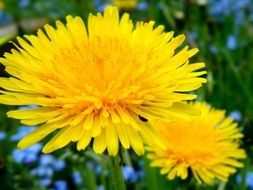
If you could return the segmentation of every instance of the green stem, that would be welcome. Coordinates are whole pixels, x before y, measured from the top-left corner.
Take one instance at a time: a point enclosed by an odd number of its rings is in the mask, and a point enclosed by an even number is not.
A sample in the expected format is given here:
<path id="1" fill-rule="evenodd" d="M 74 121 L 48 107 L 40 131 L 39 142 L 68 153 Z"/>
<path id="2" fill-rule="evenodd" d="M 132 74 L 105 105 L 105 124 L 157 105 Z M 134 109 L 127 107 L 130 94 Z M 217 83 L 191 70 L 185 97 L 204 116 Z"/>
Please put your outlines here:
<path id="1" fill-rule="evenodd" d="M 224 190 L 226 186 L 226 183 L 223 182 L 222 181 L 219 185 L 217 190 Z"/>
<path id="2" fill-rule="evenodd" d="M 236 78 L 239 85 L 240 85 L 242 92 L 248 100 L 249 104 L 252 105 L 253 105 L 252 96 L 249 90 L 245 84 L 244 80 L 241 76 L 237 68 L 236 67 L 236 66 L 233 59 L 229 54 L 230 53 L 224 50 L 223 51 L 224 55 L 228 63 Z"/>
<path id="3" fill-rule="evenodd" d="M 241 181 L 240 190 L 246 190 L 246 181 L 247 169 L 249 164 L 249 160 L 247 158 L 244 163 L 244 168 L 242 170 L 241 174 L 242 178 Z"/>
<path id="4" fill-rule="evenodd" d="M 126 190 L 126 188 L 123 176 L 121 167 L 120 162 L 120 158 L 118 154 L 116 157 L 110 157 L 110 162 L 111 174 L 111 178 L 110 183 L 112 183 L 112 186 L 114 190 Z"/>
<path id="5" fill-rule="evenodd" d="M 122 151 L 122 158 L 125 164 L 128 166 L 132 167 L 132 164 L 130 156 L 128 150 L 124 149 Z"/>

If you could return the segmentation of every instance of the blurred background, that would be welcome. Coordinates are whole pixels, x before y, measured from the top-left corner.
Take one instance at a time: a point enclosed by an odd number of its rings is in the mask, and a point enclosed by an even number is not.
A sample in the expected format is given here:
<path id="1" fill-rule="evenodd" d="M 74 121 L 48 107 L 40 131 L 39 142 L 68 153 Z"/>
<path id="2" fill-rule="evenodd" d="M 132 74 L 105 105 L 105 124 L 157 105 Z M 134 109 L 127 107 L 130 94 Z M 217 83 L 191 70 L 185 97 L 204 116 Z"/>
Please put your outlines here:
<path id="1" fill-rule="evenodd" d="M 123 4 L 114 0 L 114 2 L 107 0 L 71 0 L 67 1 L 59 0 L 0 0 L 0 56 L 14 48 L 13 42 L 17 36 L 36 33 L 37 29 L 47 23 L 54 25 L 54 21 L 58 19 L 64 21 L 66 15 L 78 15 L 86 19 L 89 13 L 95 13 L 102 10 L 106 5 L 115 4 L 119 6 L 121 13 L 128 11 L 134 21 L 147 21 L 154 20 L 157 25 L 164 25 L 167 31 L 174 30 L 176 35 L 184 33 L 187 37 L 187 43 L 192 47 L 198 47 L 200 51 L 194 61 L 204 61 L 206 65 L 208 83 L 197 92 L 200 100 L 204 100 L 217 108 L 226 110 L 228 115 L 238 122 L 240 127 L 244 134 L 243 142 L 241 146 L 246 149 L 248 157 L 245 161 L 245 167 L 232 176 L 227 184 L 218 182 L 211 186 L 199 186 L 191 177 L 184 181 L 176 180 L 168 181 L 165 176 L 160 176 L 158 169 L 148 167 L 148 162 L 144 157 L 140 158 L 131 153 L 123 151 L 124 166 L 122 168 L 124 176 L 128 189 L 169 190 L 203 189 L 212 190 L 216 189 L 221 190 L 246 190 L 253 189 L 253 64 L 253 0 L 130 0 L 126 0 Z M 25 150 L 17 150 L 16 145 L 19 140 L 34 129 L 34 127 L 21 126 L 20 122 L 6 118 L 6 113 L 11 107 L 0 105 L 0 182 L 2 190 L 21 189 L 38 190 L 49 189 L 64 190 L 68 189 L 87 190 L 108 190 L 112 185 L 108 182 L 111 177 L 108 169 L 109 161 L 105 158 L 94 155 L 92 151 L 77 152 L 73 144 L 66 149 L 57 151 L 53 154 L 41 154 L 42 144 L 37 144 Z M 1 64 L 0 69 L 0 76 L 8 76 Z M 17 107 L 17 109 L 24 109 L 24 107 Z"/>

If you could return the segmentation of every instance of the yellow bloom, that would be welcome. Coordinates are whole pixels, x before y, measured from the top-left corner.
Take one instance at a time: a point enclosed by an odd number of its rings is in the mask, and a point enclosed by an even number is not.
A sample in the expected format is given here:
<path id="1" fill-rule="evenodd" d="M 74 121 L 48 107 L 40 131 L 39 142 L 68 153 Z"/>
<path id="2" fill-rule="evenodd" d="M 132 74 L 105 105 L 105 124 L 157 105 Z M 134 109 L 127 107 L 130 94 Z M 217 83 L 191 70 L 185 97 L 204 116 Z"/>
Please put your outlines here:
<path id="1" fill-rule="evenodd" d="M 1 0 L 0 3 L 0 9 L 4 9 L 5 5 Z"/>
<path id="2" fill-rule="evenodd" d="M 113 4 L 116 6 L 120 9 L 134 9 L 137 5 L 138 0 L 112 0 Z"/>
<path id="3" fill-rule="evenodd" d="M 126 149 L 132 148 L 139 155 L 144 153 L 143 144 L 146 140 L 163 146 L 150 123 L 141 121 L 139 115 L 148 119 L 182 117 L 187 118 L 191 112 L 181 101 L 195 99 L 196 95 L 186 93 L 200 87 L 206 80 L 199 77 L 206 71 L 195 71 L 204 67 L 204 63 L 189 64 L 188 59 L 199 50 L 184 48 L 179 52 L 175 49 L 186 39 L 183 35 L 173 38 L 173 32 L 163 32 L 163 26 L 154 27 L 154 22 L 145 23 L 140 22 L 134 27 L 127 13 L 119 18 L 118 8 L 112 6 L 105 8 L 104 14 L 89 15 L 87 28 L 81 18 L 68 16 L 66 25 L 56 20 L 56 29 L 49 25 L 45 25 L 45 32 L 38 30 L 37 36 L 24 36 L 27 39 L 17 38 L 20 45 L 19 51 L 13 50 L 0 60 L 6 67 L 6 71 L 14 77 L 6 78 L 0 78 L 0 87 L 5 89 L 0 96 L 0 103 L 12 105 L 38 105 L 39 108 L 11 111 L 7 113 L 9 117 L 20 119 L 24 125 L 34 125 L 43 124 L 39 128 L 24 138 L 19 142 L 18 147 L 25 148 L 39 141 L 56 130 L 60 131 L 43 147 L 43 152 L 48 153 L 65 146 L 72 141 L 77 143 L 77 150 L 85 149 L 93 140 L 93 148 L 96 153 L 103 153 L 107 148 L 109 155 L 116 155 L 120 144 Z"/>
<path id="4" fill-rule="evenodd" d="M 148 156 L 152 161 L 150 166 L 161 167 L 161 174 L 167 174 L 168 179 L 171 180 L 177 176 L 183 179 L 187 178 L 188 174 L 188 169 L 191 169 L 192 173 L 199 183 L 204 182 L 211 185 L 216 178 L 225 182 L 226 182 L 230 174 L 236 173 L 235 167 L 241 167 L 244 165 L 236 159 L 241 159 L 246 157 L 244 150 L 239 148 L 238 140 L 243 136 L 239 130 L 236 123 L 235 124 L 231 118 L 225 116 L 225 112 L 220 110 L 213 109 L 205 103 L 194 103 L 193 106 L 201 111 L 201 115 L 194 117 L 191 122 L 183 121 L 177 121 L 172 123 L 158 122 L 156 123 L 156 127 L 161 137 L 167 143 L 167 149 L 163 150 L 155 146 L 147 148 L 151 151 Z"/>

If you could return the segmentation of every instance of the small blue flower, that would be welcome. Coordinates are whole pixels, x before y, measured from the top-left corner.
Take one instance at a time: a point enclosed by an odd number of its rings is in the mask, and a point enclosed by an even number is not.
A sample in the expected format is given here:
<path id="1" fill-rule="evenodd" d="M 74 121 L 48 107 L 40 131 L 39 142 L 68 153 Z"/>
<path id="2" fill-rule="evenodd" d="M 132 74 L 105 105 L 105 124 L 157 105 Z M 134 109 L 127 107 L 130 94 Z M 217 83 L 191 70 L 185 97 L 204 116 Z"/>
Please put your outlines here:
<path id="1" fill-rule="evenodd" d="M 98 164 L 95 168 L 95 172 L 96 174 L 100 174 L 102 171 L 102 167 L 99 165 Z"/>
<path id="2" fill-rule="evenodd" d="M 239 11 L 235 13 L 235 23 L 239 25 L 243 23 L 245 15 L 246 14 L 242 11 Z"/>
<path id="3" fill-rule="evenodd" d="M 45 154 L 40 156 L 39 164 L 42 166 L 47 166 L 53 163 L 54 161 L 54 156 L 53 156 L 49 154 Z"/>
<path id="4" fill-rule="evenodd" d="M 18 7 L 19 5 L 19 8 L 23 9 L 27 7 L 30 3 L 30 0 L 19 0 Z"/>
<path id="5" fill-rule="evenodd" d="M 220 0 L 222 1 L 218 1 L 220 2 L 210 0 L 208 1 L 209 5 L 209 14 L 217 19 L 222 19 L 229 13 L 229 9 L 227 4 L 226 1 Z"/>
<path id="6" fill-rule="evenodd" d="M 36 174 L 36 176 L 45 177 L 49 177 L 53 176 L 54 170 L 51 168 L 47 166 L 48 167 L 42 166 L 37 167 L 39 168 L 34 169 L 34 171 L 35 169 L 34 174 Z"/>
<path id="7" fill-rule="evenodd" d="M 55 160 L 53 163 L 53 167 L 55 171 L 59 171 L 63 170 L 66 166 L 66 164 L 63 160 L 59 159 Z"/>
<path id="8" fill-rule="evenodd" d="M 42 144 L 36 144 L 26 149 L 22 150 L 15 149 L 12 153 L 12 156 L 15 162 L 18 163 L 24 163 L 28 164 L 32 163 L 36 161 L 38 157 L 38 153 L 40 152 L 42 148 Z"/>
<path id="9" fill-rule="evenodd" d="M 230 35 L 229 37 L 228 35 L 227 42 L 227 48 L 232 50 L 236 49 L 237 45 L 237 40 L 235 35 Z"/>
<path id="10" fill-rule="evenodd" d="M 98 6 L 97 7 L 97 8 L 99 12 L 103 12 L 105 7 L 108 6 L 112 5 L 112 3 L 108 2 L 106 3 L 104 3 Z"/>
<path id="11" fill-rule="evenodd" d="M 105 189 L 103 185 L 99 185 L 97 188 L 97 190 L 104 190 Z"/>
<path id="12" fill-rule="evenodd" d="M 209 8 L 209 14 L 219 21 L 223 21 L 227 16 L 234 16 L 235 22 L 235 24 L 241 24 L 244 22 L 245 12 L 245 8 L 249 8 L 251 4 L 250 0 L 208 0 Z"/>
<path id="13" fill-rule="evenodd" d="M 67 190 L 67 182 L 63 180 L 59 180 L 55 181 L 54 185 L 54 189 L 57 190 Z"/>
<path id="14" fill-rule="evenodd" d="M 93 1 L 97 7 L 101 5 L 102 4 L 102 0 L 95 0 Z"/>
<path id="15" fill-rule="evenodd" d="M 37 154 L 33 154 L 35 153 L 30 151 L 29 152 L 28 151 L 24 157 L 23 162 L 23 163 L 28 164 L 35 162 L 37 159 Z"/>
<path id="16" fill-rule="evenodd" d="M 123 166 L 122 169 L 123 175 L 125 180 L 131 182 L 136 182 L 138 179 L 138 175 L 136 171 L 135 173 L 135 170 L 131 167 L 127 166 Z"/>
<path id="17" fill-rule="evenodd" d="M 20 128 L 19 126 L 17 133 L 11 136 L 10 139 L 10 140 L 15 142 L 20 140 L 28 134 L 34 130 L 35 130 L 35 127 L 31 126 L 21 126 Z"/>
<path id="18" fill-rule="evenodd" d="M 250 188 L 252 190 L 253 190 L 253 172 L 248 172 L 246 175 L 246 186 Z M 242 176 L 241 175 L 237 175 L 236 178 L 237 183 L 240 184 L 242 183 Z"/>
<path id="19" fill-rule="evenodd" d="M 2 10 L 0 10 L 0 25 L 2 25 L 10 23 L 14 20 L 13 19 L 12 15 L 6 13 Z"/>
<path id="20" fill-rule="evenodd" d="M 50 185 L 51 183 L 51 179 L 49 178 L 43 178 L 45 179 L 41 179 L 39 183 L 41 186 L 46 187 Z"/>
<path id="21" fill-rule="evenodd" d="M 250 173 L 247 173 L 246 178 L 246 183 L 249 188 L 253 189 L 253 173 L 252 172 L 248 172 Z"/>
<path id="22" fill-rule="evenodd" d="M 148 6 L 148 3 L 144 1 L 140 2 L 137 4 L 137 5 L 136 9 L 140 11 L 142 11 L 147 10 Z"/>
<path id="23" fill-rule="evenodd" d="M 218 52 L 218 48 L 214 45 L 210 45 L 209 48 L 210 52 L 214 54 L 217 54 Z"/>
<path id="24" fill-rule="evenodd" d="M 82 183 L 82 179 L 81 175 L 79 171 L 75 171 L 71 174 L 73 175 L 71 176 L 74 183 L 75 184 L 79 185 L 80 184 Z"/>
<path id="25" fill-rule="evenodd" d="M 239 122 L 242 120 L 242 115 L 240 111 L 236 110 L 232 111 L 229 115 L 229 117 L 231 117 L 234 121 Z"/>
<path id="26" fill-rule="evenodd" d="M 253 10 L 249 17 L 250 21 L 253 21 Z"/>
<path id="27" fill-rule="evenodd" d="M 34 154 L 38 154 L 41 150 L 43 146 L 41 143 L 36 143 L 38 144 L 35 144 L 26 149 L 23 150 L 28 150 L 29 152 L 33 152 Z"/>
<path id="28" fill-rule="evenodd" d="M 188 36 L 189 39 L 195 40 L 199 37 L 198 36 L 196 32 L 189 32 L 187 36 Z"/>
<path id="29" fill-rule="evenodd" d="M 22 163 L 23 159 L 24 159 L 25 155 L 23 151 L 24 150 L 19 150 L 15 149 L 12 153 L 12 156 L 15 162 L 18 163 Z"/>
<path id="30" fill-rule="evenodd" d="M 5 132 L 0 131 L 0 141 L 4 140 L 6 137 L 7 136 Z"/>

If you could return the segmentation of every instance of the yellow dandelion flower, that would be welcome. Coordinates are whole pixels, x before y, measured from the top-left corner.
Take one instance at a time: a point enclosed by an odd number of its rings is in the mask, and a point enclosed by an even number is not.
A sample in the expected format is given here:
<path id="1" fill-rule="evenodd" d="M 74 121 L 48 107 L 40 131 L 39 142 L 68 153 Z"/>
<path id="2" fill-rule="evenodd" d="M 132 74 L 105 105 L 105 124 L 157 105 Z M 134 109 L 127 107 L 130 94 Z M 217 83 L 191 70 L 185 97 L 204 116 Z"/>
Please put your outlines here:
<path id="1" fill-rule="evenodd" d="M 120 9 L 134 9 L 137 5 L 138 0 L 112 0 L 113 4 L 116 6 Z"/>
<path id="2" fill-rule="evenodd" d="M 0 9 L 4 9 L 5 5 L 1 0 L 0 3 Z"/>
<path id="3" fill-rule="evenodd" d="M 208 184 L 212 184 L 215 178 L 216 179 L 226 182 L 230 174 L 236 173 L 236 167 L 241 167 L 244 165 L 237 159 L 242 159 L 246 157 L 244 150 L 239 148 L 238 140 L 243 137 L 238 128 L 236 123 L 233 122 L 232 118 L 225 117 L 225 112 L 221 110 L 215 110 L 205 103 L 194 103 L 193 106 L 201 111 L 201 115 L 195 117 L 190 121 L 178 121 L 170 123 L 160 122 L 156 122 L 156 127 L 161 137 L 166 143 L 167 149 L 163 150 L 158 147 L 148 147 L 149 151 L 148 157 L 152 160 L 151 165 L 152 166 L 161 168 L 161 174 L 167 174 L 167 179 L 172 180 L 177 176 L 183 179 L 187 179 L 189 168 L 199 183 L 204 182 Z"/>
<path id="4" fill-rule="evenodd" d="M 200 87 L 206 80 L 200 77 L 205 71 L 195 71 L 204 67 L 204 63 L 189 64 L 189 58 L 199 50 L 186 47 L 177 53 L 175 53 L 177 47 L 181 45 L 185 37 L 181 35 L 173 38 L 173 32 L 163 32 L 164 26 L 154 27 L 154 22 L 145 23 L 141 22 L 137 23 L 135 28 L 127 13 L 120 18 L 117 7 L 105 7 L 104 14 L 90 15 L 88 19 L 88 26 L 86 27 L 82 19 L 78 17 L 67 16 L 67 22 L 66 27 L 61 21 L 56 21 L 56 29 L 49 25 L 44 25 L 45 32 L 39 29 L 36 36 L 32 35 L 17 39 L 20 45 L 17 50 L 13 50 L 0 60 L 6 68 L 7 72 L 14 77 L 6 78 L 0 78 L 0 85 L 3 89 L 0 96 L 0 103 L 11 105 L 36 105 L 40 107 L 27 110 L 19 110 L 7 112 L 9 117 L 20 119 L 24 125 L 42 125 L 19 142 L 18 147 L 25 148 L 39 141 L 54 131 L 60 131 L 43 147 L 43 152 L 48 153 L 65 146 L 71 142 L 77 142 L 77 150 L 85 149 L 92 141 L 94 151 L 99 154 L 107 150 L 110 155 L 116 155 L 120 144 L 126 149 L 132 148 L 139 155 L 144 153 L 143 143 L 147 140 L 163 146 L 149 122 L 144 122 L 139 119 L 143 117 L 148 120 L 163 117 L 187 117 L 191 110 L 185 109 L 185 105 L 180 102 L 186 100 L 195 99 L 196 95 L 186 93 Z"/>

